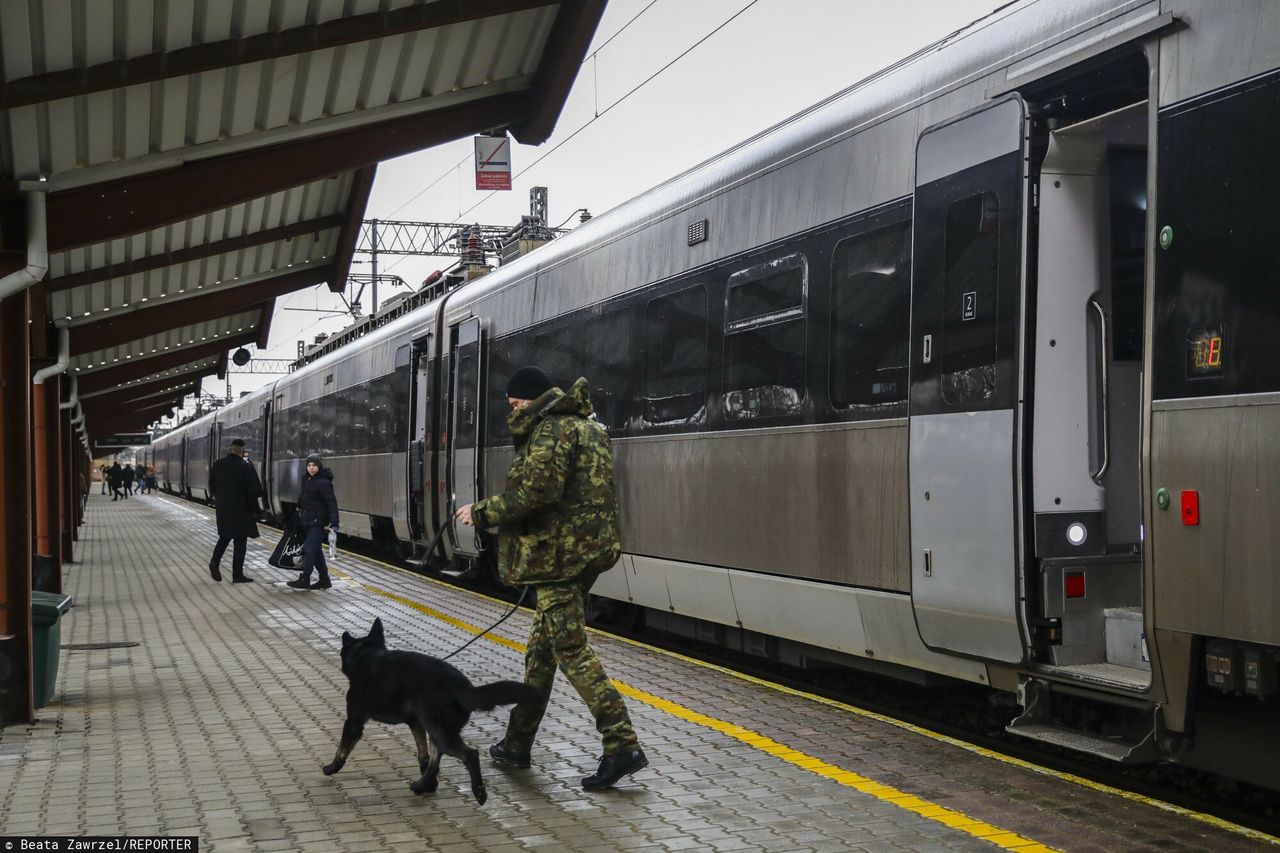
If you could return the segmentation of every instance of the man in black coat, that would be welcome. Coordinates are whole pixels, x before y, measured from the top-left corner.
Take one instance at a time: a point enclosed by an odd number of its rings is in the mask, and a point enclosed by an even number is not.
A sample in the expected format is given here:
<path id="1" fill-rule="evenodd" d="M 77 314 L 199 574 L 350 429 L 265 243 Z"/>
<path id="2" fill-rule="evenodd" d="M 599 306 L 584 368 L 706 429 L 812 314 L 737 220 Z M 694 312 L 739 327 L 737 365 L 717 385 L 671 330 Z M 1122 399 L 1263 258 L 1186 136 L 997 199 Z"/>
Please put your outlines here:
<path id="1" fill-rule="evenodd" d="M 123 478 L 122 469 L 117 459 L 108 471 L 108 477 L 113 496 L 113 502 L 120 499 L 125 496 L 122 494 Z"/>
<path id="2" fill-rule="evenodd" d="M 253 465 L 244 463 L 245 446 L 242 439 L 233 439 L 228 454 L 213 464 L 209 471 L 209 488 L 214 497 L 219 538 L 209 565 L 212 580 L 221 581 L 220 563 L 229 542 L 233 544 L 233 583 L 252 583 L 253 579 L 244 575 L 244 563 L 248 538 L 256 538 L 260 535 L 255 521 L 259 513 L 259 498 L 264 492 Z"/>

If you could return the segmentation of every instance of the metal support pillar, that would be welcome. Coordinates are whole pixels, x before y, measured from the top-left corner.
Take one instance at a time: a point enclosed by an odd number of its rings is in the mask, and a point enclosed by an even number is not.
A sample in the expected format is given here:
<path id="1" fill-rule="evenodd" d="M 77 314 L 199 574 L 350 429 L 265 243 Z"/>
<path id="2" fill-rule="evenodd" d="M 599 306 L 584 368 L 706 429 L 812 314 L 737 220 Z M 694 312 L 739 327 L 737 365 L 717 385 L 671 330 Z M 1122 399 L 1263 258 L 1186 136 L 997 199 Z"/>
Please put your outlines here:
<path id="1" fill-rule="evenodd" d="M 30 438 L 30 399 L 31 375 L 28 328 L 29 296 L 25 290 L 0 301 L 0 415 L 0 598 L 0 725 L 34 721 L 32 673 L 31 575 Z"/>

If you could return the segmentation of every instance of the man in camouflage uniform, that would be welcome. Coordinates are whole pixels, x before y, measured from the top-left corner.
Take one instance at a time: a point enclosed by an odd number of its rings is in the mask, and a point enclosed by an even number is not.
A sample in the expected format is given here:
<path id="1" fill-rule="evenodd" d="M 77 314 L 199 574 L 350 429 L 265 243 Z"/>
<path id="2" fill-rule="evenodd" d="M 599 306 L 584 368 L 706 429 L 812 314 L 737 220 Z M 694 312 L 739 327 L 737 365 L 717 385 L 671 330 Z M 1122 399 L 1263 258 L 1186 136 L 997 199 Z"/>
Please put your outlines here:
<path id="1" fill-rule="evenodd" d="M 515 372 L 505 391 L 513 410 L 507 419 L 516 448 L 503 493 L 458 509 L 458 520 L 484 528 L 499 526 L 498 559 L 499 575 L 506 584 L 533 586 L 538 600 L 527 648 L 525 682 L 539 690 L 540 699 L 513 707 L 504 738 L 489 749 L 498 764 L 524 768 L 530 767 L 530 749 L 547 706 L 557 665 L 587 704 L 602 738 L 604 753 L 596 773 L 581 780 L 585 791 L 608 789 L 621 778 L 647 766 L 622 697 L 610 681 L 588 640 L 585 625 L 585 596 L 600 573 L 614 566 L 621 552 L 617 501 L 610 441 L 604 428 L 594 419 L 586 378 L 578 379 L 567 394 L 555 387 L 546 372 L 530 365 Z"/>

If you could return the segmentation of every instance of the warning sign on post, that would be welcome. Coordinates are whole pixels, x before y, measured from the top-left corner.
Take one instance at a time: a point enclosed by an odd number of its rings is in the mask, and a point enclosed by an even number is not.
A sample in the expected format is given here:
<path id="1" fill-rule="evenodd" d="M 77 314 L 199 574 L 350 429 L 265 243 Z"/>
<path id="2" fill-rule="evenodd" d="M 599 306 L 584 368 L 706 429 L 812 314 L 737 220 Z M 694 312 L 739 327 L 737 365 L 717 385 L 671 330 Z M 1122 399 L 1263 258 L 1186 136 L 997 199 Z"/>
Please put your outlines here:
<path id="1" fill-rule="evenodd" d="M 475 140 L 476 190 L 511 190 L 511 174 L 510 139 L 505 136 L 476 136 Z"/>

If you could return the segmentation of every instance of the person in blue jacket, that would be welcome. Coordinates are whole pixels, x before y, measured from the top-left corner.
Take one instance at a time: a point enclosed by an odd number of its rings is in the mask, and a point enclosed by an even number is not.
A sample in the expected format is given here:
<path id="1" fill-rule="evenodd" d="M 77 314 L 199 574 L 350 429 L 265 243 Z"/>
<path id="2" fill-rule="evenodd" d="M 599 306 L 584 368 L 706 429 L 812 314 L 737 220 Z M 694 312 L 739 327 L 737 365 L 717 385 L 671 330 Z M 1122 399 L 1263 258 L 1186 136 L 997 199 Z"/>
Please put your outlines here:
<path id="1" fill-rule="evenodd" d="M 305 531 L 301 576 L 296 580 L 288 582 L 287 586 L 297 589 L 328 589 L 332 587 L 323 551 L 326 525 L 336 533 L 339 527 L 339 512 L 334 489 L 332 471 L 323 466 L 323 458 L 317 453 L 311 453 L 306 460 L 306 470 L 298 501 L 299 522 Z M 318 580 L 312 584 L 310 577 L 313 569 L 318 570 Z"/>

